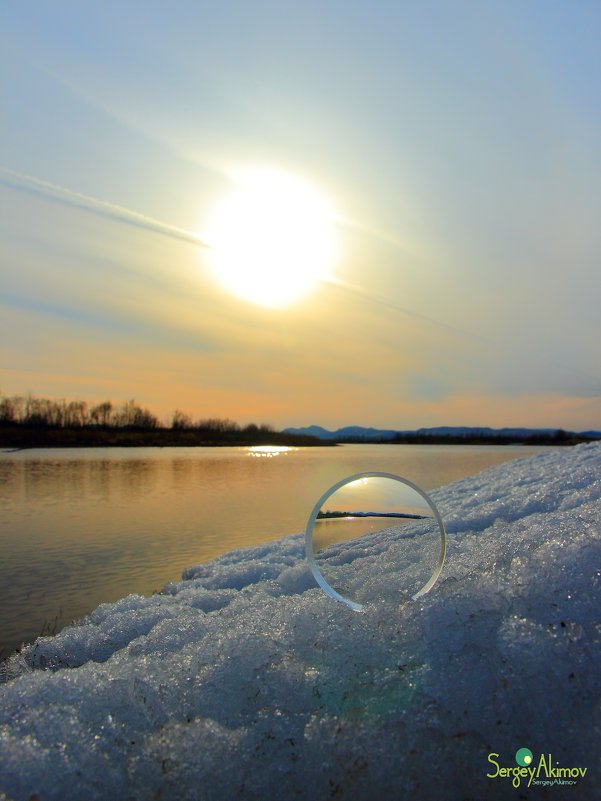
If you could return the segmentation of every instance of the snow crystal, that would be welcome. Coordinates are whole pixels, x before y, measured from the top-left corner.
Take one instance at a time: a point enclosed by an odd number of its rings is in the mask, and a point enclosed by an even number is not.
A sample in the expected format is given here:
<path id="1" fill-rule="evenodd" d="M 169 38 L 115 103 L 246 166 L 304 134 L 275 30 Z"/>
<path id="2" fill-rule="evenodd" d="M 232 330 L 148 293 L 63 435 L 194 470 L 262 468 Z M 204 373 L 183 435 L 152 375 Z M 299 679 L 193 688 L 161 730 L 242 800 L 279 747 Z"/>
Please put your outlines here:
<path id="1" fill-rule="evenodd" d="M 448 527 L 447 561 L 440 580 L 428 596 L 396 606 L 373 605 L 358 613 L 330 599 L 316 586 L 305 563 L 302 533 L 261 547 L 236 551 L 185 571 L 181 581 L 148 598 L 133 595 L 99 607 L 87 619 L 51 638 L 41 638 L 6 663 L 0 693 L 0 795 L 12 799 L 242 799 L 505 798 L 514 788 L 486 778 L 491 750 L 509 767 L 519 746 L 549 753 L 563 765 L 588 766 L 579 797 L 593 797 L 599 784 L 601 623 L 599 619 L 600 549 L 601 444 L 558 450 L 505 464 L 431 493 Z M 394 576 L 394 556 L 383 531 L 378 548 L 388 581 Z M 360 581 L 374 580 L 374 549 L 368 559 L 354 560 Z"/>

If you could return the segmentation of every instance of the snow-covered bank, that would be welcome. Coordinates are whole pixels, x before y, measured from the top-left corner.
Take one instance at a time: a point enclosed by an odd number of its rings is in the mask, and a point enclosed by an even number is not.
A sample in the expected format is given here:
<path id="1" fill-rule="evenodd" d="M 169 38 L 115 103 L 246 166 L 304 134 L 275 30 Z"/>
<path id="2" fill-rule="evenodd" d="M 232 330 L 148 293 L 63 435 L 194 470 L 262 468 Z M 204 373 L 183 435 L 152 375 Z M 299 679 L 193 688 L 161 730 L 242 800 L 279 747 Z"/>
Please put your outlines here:
<path id="1" fill-rule="evenodd" d="M 599 788 L 601 619 L 601 445 L 593 443 L 511 462 L 431 493 L 448 526 L 448 555 L 441 579 L 430 594 L 399 609 L 369 608 L 361 614 L 331 600 L 315 586 L 305 564 L 303 535 L 230 554 L 185 572 L 184 580 L 149 598 L 134 596 L 98 608 L 83 624 L 39 641 L 7 665 L 10 680 L 0 688 L 0 791 L 16 801 L 37 794 L 40 799 L 354 799 L 537 798 L 593 798 Z M 521 747 L 548 754 L 561 765 L 588 767 L 578 787 L 512 788 L 510 779 L 489 779 L 488 753 L 497 752 L 501 766 L 516 766 L 514 754 Z M 368 574 L 376 561 L 373 552 L 357 565 Z"/>

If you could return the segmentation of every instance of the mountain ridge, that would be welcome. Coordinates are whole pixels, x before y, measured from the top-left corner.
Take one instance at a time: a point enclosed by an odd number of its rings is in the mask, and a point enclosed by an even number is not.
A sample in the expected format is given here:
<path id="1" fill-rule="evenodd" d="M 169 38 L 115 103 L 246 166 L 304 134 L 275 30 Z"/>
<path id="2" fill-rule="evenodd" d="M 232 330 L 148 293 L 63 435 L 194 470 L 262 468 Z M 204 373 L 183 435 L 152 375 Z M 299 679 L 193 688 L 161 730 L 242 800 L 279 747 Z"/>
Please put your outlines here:
<path id="1" fill-rule="evenodd" d="M 311 425 L 304 427 L 291 427 L 284 429 L 282 433 L 300 435 L 309 435 L 326 441 L 375 443 L 406 442 L 473 441 L 528 442 L 548 441 L 567 444 L 575 440 L 579 441 L 601 439 L 601 431 L 590 430 L 583 432 L 566 431 L 559 428 L 543 428 L 505 427 L 501 428 L 453 426 L 424 427 L 414 430 L 406 430 L 378 429 L 373 427 L 347 426 L 331 431 L 317 425 Z"/>

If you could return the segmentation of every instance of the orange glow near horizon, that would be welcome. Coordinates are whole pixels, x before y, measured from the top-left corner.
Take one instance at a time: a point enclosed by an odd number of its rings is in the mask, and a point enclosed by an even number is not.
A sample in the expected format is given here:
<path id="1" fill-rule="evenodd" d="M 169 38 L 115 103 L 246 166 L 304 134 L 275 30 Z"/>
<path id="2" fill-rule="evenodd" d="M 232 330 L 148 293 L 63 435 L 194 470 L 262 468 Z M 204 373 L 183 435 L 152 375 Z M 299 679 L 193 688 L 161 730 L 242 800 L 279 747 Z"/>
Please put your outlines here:
<path id="1" fill-rule="evenodd" d="M 90 406 L 107 399 L 118 405 L 132 397 L 158 417 L 162 423 L 169 425 L 175 408 L 181 410 L 193 419 L 228 418 L 242 425 L 253 423 L 271 425 L 277 429 L 318 425 L 330 430 L 352 425 L 398 430 L 440 426 L 562 428 L 574 431 L 599 430 L 599 400 L 591 397 L 535 394 L 517 396 L 467 395 L 451 395 L 436 401 L 379 397 L 377 418 L 370 406 L 371 394 L 368 387 L 346 393 L 343 399 L 335 389 L 335 382 L 322 381 L 323 393 L 302 395 L 294 391 L 274 395 L 267 390 L 200 386 L 180 384 L 175 387 L 160 381 L 152 367 L 139 366 L 134 392 L 125 365 L 120 364 L 116 375 L 99 389 L 97 380 L 78 373 L 54 374 L 39 372 L 34 389 L 19 371 L 5 371 L 5 380 L 1 389 L 3 395 L 32 395 L 51 399 L 86 400 Z"/>

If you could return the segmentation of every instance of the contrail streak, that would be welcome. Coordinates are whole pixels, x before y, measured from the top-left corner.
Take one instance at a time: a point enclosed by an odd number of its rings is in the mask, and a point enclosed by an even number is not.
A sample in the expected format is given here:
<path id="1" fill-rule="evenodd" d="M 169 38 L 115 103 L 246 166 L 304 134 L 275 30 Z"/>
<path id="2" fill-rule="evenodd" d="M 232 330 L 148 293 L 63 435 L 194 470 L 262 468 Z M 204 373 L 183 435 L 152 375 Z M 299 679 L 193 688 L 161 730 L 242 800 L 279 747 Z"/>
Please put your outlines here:
<path id="1" fill-rule="evenodd" d="M 131 210 L 116 204 L 94 198 L 62 186 L 53 184 L 0 166 L 0 182 L 10 187 L 62 203 L 66 205 L 101 215 L 106 218 L 193 244 L 206 249 L 213 249 L 209 242 L 197 234 Z M 477 333 L 459 328 L 397 304 L 363 287 L 354 285 L 344 281 L 329 277 L 322 279 L 322 283 L 347 292 L 370 302 L 385 306 L 403 314 L 447 330 L 466 338 L 503 349 L 502 343 Z M 566 365 L 556 363 L 549 359 L 533 353 L 536 358 L 541 358 L 549 364 L 594 381 L 598 380 L 582 370 Z"/>
<path id="2" fill-rule="evenodd" d="M 424 321 L 468 338 L 478 338 L 486 342 L 486 338 L 472 332 L 461 329 L 406 307 L 401 306 L 363 287 L 338 279 L 331 277 L 321 279 L 323 283 L 377 304 L 385 306 L 401 313 L 419 320 Z M 487 340 L 492 343 L 494 340 Z"/>
<path id="3" fill-rule="evenodd" d="M 11 187 L 60 202 L 66 205 L 101 215 L 106 218 L 194 244 L 204 248 L 210 249 L 211 245 L 199 235 L 126 208 L 116 204 L 94 198 L 61 186 L 50 183 L 0 166 L 0 182 Z"/>

